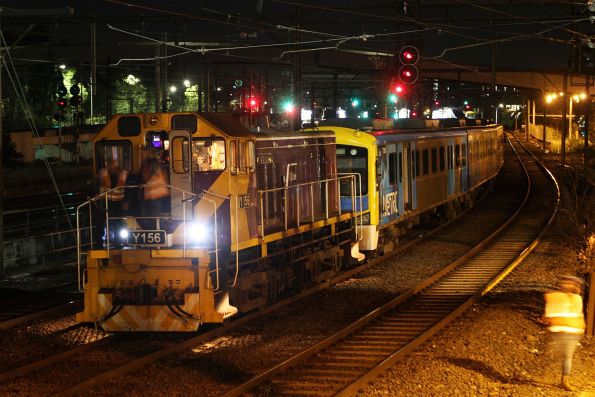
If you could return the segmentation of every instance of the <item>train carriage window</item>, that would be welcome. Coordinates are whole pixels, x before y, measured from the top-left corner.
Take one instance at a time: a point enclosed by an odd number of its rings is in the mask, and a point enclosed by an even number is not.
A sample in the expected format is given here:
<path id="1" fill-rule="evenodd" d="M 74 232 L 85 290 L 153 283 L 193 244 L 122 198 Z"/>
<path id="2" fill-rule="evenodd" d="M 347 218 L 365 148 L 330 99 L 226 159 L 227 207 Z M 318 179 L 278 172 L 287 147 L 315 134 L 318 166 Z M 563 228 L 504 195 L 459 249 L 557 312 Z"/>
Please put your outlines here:
<path id="1" fill-rule="evenodd" d="M 389 179 L 389 183 L 392 184 L 396 184 L 397 182 L 397 175 L 396 170 L 397 164 L 396 159 L 397 155 L 396 151 L 388 154 Z"/>
<path id="2" fill-rule="evenodd" d="M 437 164 L 438 160 L 437 155 L 437 150 L 436 148 L 432 148 L 431 151 L 431 169 L 432 173 L 436 173 L 437 171 Z"/>
<path id="3" fill-rule="evenodd" d="M 422 159 L 423 171 L 423 175 L 427 175 L 429 172 L 429 153 L 428 149 L 424 149 L 422 152 Z"/>
<path id="4" fill-rule="evenodd" d="M 234 140 L 230 142 L 230 166 L 232 174 L 246 174 L 254 169 L 254 141 L 246 141 Z"/>
<path id="5" fill-rule="evenodd" d="M 225 150 L 225 143 L 224 139 L 211 138 L 207 139 L 192 139 L 192 154 L 193 170 L 202 172 L 213 171 L 220 171 L 224 169 L 226 165 Z"/>
<path id="6" fill-rule="evenodd" d="M 398 173 L 397 177 L 401 179 L 399 180 L 403 180 L 403 173 L 402 171 L 403 167 L 402 158 L 402 154 L 400 151 L 398 154 L 398 160 L 397 164 L 398 168 Z"/>
<path id="7" fill-rule="evenodd" d="M 419 159 L 419 152 L 418 150 L 414 150 L 413 152 L 412 150 L 412 165 L 414 169 L 414 171 L 413 173 L 415 177 L 418 177 L 420 174 Z"/>
<path id="8" fill-rule="evenodd" d="M 449 170 L 453 169 L 453 148 L 450 144 L 448 147 L 447 161 L 448 163 L 448 168 Z"/>
<path id="9" fill-rule="evenodd" d="M 445 167 L 445 148 L 442 146 L 441 145 L 439 152 L 439 157 L 440 155 L 439 161 L 440 167 L 440 171 L 444 171 Z"/>
<path id="10" fill-rule="evenodd" d="M 244 158 L 246 162 L 246 166 L 249 172 L 253 172 L 255 169 L 255 145 L 254 141 L 251 140 L 247 142 L 246 147 L 246 154 Z"/>
<path id="11" fill-rule="evenodd" d="M 239 145 L 239 141 L 235 140 L 231 140 L 233 141 L 230 141 L 229 149 L 230 153 L 229 155 L 230 165 L 230 169 L 232 174 L 236 174 L 238 169 L 239 159 L 239 151 L 238 147 Z"/>
<path id="12" fill-rule="evenodd" d="M 455 158 L 455 167 L 457 168 L 461 166 L 460 151 L 460 145 L 458 144 L 456 145 L 455 146 L 454 152 Z"/>
<path id="13" fill-rule="evenodd" d="M 463 167 L 466 166 L 467 162 L 467 146 L 466 144 L 462 144 L 462 149 L 461 164 Z"/>
<path id="14" fill-rule="evenodd" d="M 97 142 L 95 146 L 96 170 L 97 171 L 106 166 L 112 161 L 116 161 L 119 167 L 130 171 L 132 168 L 132 146 L 131 142 L 127 140 L 115 141 L 107 141 L 105 140 Z"/>

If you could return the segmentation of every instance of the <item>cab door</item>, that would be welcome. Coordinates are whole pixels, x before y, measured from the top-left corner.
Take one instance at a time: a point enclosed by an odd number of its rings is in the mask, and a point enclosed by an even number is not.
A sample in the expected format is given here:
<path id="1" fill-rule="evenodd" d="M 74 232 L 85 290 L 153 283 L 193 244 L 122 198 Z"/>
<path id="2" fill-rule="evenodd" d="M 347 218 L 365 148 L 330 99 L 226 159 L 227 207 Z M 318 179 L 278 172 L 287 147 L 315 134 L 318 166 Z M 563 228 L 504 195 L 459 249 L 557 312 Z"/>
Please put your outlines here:
<path id="1" fill-rule="evenodd" d="M 171 213 L 172 219 L 179 220 L 185 219 L 188 220 L 192 219 L 193 213 L 193 201 L 191 200 L 192 186 L 192 162 L 191 133 L 187 130 L 172 130 L 169 135 L 170 149 L 170 185 L 172 186 L 170 195 L 171 199 Z M 186 213 L 184 217 L 184 207 Z"/>

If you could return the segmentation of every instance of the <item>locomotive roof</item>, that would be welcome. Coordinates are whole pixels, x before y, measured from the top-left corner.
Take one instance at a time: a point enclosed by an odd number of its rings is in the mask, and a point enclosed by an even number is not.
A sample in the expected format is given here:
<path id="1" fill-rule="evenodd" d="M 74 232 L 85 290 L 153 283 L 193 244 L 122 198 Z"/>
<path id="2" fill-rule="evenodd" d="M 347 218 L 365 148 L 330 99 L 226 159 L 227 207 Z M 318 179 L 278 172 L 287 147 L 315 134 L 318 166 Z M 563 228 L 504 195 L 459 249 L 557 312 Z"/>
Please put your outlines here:
<path id="1" fill-rule="evenodd" d="M 215 127 L 225 134 L 235 137 L 242 137 L 249 138 L 255 135 L 239 121 L 233 114 L 227 113 L 205 112 L 198 112 L 199 116 Z"/>

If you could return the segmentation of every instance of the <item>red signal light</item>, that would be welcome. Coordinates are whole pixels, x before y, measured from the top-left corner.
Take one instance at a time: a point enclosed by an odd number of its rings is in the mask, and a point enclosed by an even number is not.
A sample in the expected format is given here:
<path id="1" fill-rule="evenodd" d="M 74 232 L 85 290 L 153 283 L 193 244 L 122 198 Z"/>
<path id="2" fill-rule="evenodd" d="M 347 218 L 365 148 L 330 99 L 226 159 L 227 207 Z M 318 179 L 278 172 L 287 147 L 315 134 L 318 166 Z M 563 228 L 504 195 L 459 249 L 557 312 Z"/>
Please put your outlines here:
<path id="1" fill-rule="evenodd" d="M 397 84 L 394 88 L 394 92 L 398 94 L 402 93 L 404 90 L 402 85 Z"/>
<path id="2" fill-rule="evenodd" d="M 419 61 L 419 53 L 418 49 L 414 46 L 405 46 L 400 50 L 399 55 L 399 59 L 402 64 L 414 65 L 415 64 Z"/>
<path id="3" fill-rule="evenodd" d="M 260 101 L 258 97 L 251 96 L 246 99 L 245 105 L 248 111 L 251 112 L 257 112 L 259 111 Z"/>
<path id="4" fill-rule="evenodd" d="M 402 65 L 400 69 L 399 70 L 399 79 L 402 83 L 407 84 L 412 84 L 416 82 L 418 78 L 419 74 L 419 72 L 416 66 L 414 65 L 409 65 L 405 64 L 407 65 Z"/>
<path id="5" fill-rule="evenodd" d="M 67 104 L 67 100 L 64 98 L 59 98 L 56 103 L 58 107 L 58 108 L 62 109 L 66 108 Z"/>

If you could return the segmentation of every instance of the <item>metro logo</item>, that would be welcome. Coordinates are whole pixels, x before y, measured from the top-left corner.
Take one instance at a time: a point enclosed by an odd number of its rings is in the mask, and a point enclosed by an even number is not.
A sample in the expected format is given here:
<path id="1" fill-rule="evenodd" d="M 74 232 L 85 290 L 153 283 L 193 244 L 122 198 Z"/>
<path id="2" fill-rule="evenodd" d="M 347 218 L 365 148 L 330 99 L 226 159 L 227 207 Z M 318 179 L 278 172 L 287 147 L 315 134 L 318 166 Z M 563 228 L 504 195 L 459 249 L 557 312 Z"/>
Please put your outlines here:
<path id="1" fill-rule="evenodd" d="M 383 209 L 382 217 L 387 217 L 398 213 L 397 200 L 397 192 L 392 192 L 384 195 L 382 199 L 382 211 Z"/>

